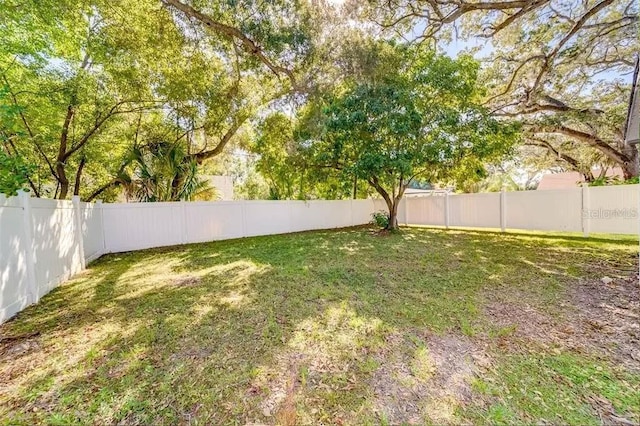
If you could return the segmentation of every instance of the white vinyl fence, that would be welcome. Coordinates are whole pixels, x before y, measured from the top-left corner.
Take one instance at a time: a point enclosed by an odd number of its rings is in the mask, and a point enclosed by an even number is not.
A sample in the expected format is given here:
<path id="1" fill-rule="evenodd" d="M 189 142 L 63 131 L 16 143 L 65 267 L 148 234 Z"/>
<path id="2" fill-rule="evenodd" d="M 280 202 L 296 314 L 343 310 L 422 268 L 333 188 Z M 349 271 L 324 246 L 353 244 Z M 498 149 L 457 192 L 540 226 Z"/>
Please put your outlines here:
<path id="1" fill-rule="evenodd" d="M 154 247 L 311 230 L 346 227 L 369 222 L 374 211 L 387 209 L 382 200 L 296 201 L 235 201 L 110 204 L 80 202 L 30 198 L 28 194 L 22 193 L 17 197 L 6 197 L 0 194 L 0 324 L 84 268 L 86 263 L 107 253 L 137 250 Z M 638 234 L 638 185 L 617 186 L 558 190 L 426 196 L 405 198 L 399 209 L 399 222 L 412 225 L 559 231 L 566 231 Z"/>
<path id="2" fill-rule="evenodd" d="M 106 253 L 129 251 L 155 247 L 320 229 L 338 228 L 364 224 L 370 222 L 375 200 L 306 201 L 237 201 L 105 204 L 80 202 L 76 197 L 71 201 L 30 198 L 26 192 L 17 197 L 8 198 L 0 194 L 0 323 L 11 317 L 84 268 L 86 263 Z"/>
<path id="3" fill-rule="evenodd" d="M 374 206 L 374 200 L 357 200 L 319 201 L 230 201 L 103 204 L 105 247 L 105 252 L 121 252 L 156 247 L 255 236 L 287 233 L 309 230 L 337 228 L 364 224 L 370 221 Z"/>
<path id="4" fill-rule="evenodd" d="M 18 197 L 6 198 L 0 194 L 0 323 L 9 318 L 31 303 L 35 303 L 44 295 L 64 281 L 84 269 L 85 263 L 98 257 L 104 253 L 104 249 L 99 204 L 80 203 L 78 199 L 66 201 L 30 198 L 27 193 L 23 193 Z"/>
<path id="5" fill-rule="evenodd" d="M 586 236 L 593 233 L 639 234 L 639 221 L 640 185 L 617 185 L 617 186 L 573 188 L 569 189 L 471 194 L 437 194 L 415 197 L 406 197 L 399 211 L 399 222 L 411 225 L 421 225 L 453 227 L 502 229 L 571 232 L 581 232 Z M 376 200 L 378 209 L 384 207 Z"/>

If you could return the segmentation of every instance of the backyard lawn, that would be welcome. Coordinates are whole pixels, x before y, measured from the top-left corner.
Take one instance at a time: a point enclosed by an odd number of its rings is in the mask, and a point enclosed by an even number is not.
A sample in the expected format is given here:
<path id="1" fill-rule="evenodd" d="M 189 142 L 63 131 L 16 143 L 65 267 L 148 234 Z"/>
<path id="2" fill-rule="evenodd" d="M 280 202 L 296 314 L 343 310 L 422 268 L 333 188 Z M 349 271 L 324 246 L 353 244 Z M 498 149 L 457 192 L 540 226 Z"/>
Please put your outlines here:
<path id="1" fill-rule="evenodd" d="M 591 238 L 408 228 L 397 234 L 382 235 L 369 228 L 353 228 L 199 244 L 103 256 L 83 273 L 0 327 L 0 418 L 7 424 L 115 424 L 460 424 L 530 423 L 539 424 L 632 424 L 640 421 L 640 291 L 637 280 L 637 239 Z M 600 280 L 606 276 L 614 280 L 606 285 Z"/>

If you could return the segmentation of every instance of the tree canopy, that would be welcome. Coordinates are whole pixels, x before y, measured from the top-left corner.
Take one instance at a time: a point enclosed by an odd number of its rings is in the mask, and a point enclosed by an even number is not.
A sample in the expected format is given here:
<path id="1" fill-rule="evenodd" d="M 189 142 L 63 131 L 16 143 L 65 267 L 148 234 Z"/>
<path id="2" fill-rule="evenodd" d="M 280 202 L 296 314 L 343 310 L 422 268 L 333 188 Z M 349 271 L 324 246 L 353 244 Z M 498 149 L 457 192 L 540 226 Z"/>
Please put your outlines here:
<path id="1" fill-rule="evenodd" d="M 347 180 L 351 177 L 363 180 L 372 186 L 385 201 L 389 209 L 389 228 L 397 228 L 396 214 L 399 202 L 409 184 L 417 179 L 445 181 L 449 179 L 472 179 L 484 173 L 483 162 L 500 159 L 509 153 L 518 132 L 514 126 L 504 125 L 489 115 L 488 110 L 480 105 L 481 92 L 477 84 L 478 64 L 466 56 L 456 60 L 435 54 L 422 46 L 410 46 L 384 42 L 372 42 L 362 46 L 362 57 L 367 57 L 365 78 L 357 78 L 326 98 L 320 132 L 305 142 L 313 153 L 316 164 L 333 168 L 341 172 Z"/>
<path id="2" fill-rule="evenodd" d="M 7 0 L 0 8 L 0 132 L 3 193 L 25 188 L 42 197 L 114 200 L 128 194 L 142 169 L 156 169 L 150 155 L 174 155 L 175 182 L 188 182 L 203 170 L 236 175 L 237 186 L 250 185 L 247 196 L 296 199 L 362 197 L 371 195 L 366 169 L 382 162 L 379 153 L 359 155 L 390 144 L 393 138 L 412 148 L 386 165 L 396 172 L 429 168 L 423 179 L 464 189 L 490 169 L 485 166 L 509 150 L 516 139 L 519 169 L 576 170 L 589 182 L 599 179 L 592 167 L 621 167 L 626 179 L 639 176 L 638 154 L 622 137 L 634 58 L 638 50 L 638 4 L 627 0 L 554 1 L 374 0 L 341 2 L 297 0 L 219 2 L 208 0 L 87 0 Z M 496 157 L 459 149 L 463 138 L 478 147 L 503 144 Z M 178 192 L 161 194 L 160 186 L 150 186 L 160 192 L 135 200 L 180 199 Z M 461 42 L 466 52 L 448 61 L 439 56 Z M 433 153 L 466 153 L 460 162 L 454 154 L 440 158 L 445 167 L 435 167 Z M 318 163 L 339 155 L 345 164 L 340 170 Z M 457 137 L 439 139 L 441 152 L 434 149 L 434 128 Z M 487 142 L 483 137 L 499 128 L 511 130 Z M 433 69 L 433 73 L 420 74 L 417 70 Z"/>
<path id="3" fill-rule="evenodd" d="M 588 181 L 593 179 L 592 166 L 619 166 L 627 179 L 638 175 L 638 154 L 635 148 L 624 143 L 622 134 L 630 88 L 629 78 L 640 46 L 638 36 L 638 3 L 632 0 L 555 1 L 551 0 L 519 1 L 417 1 L 393 0 L 381 2 L 374 1 L 360 12 L 364 19 L 371 19 L 388 33 L 399 34 L 410 33 L 416 41 L 442 45 L 454 39 L 475 43 L 487 51 L 484 55 L 483 79 L 488 90 L 485 103 L 495 114 L 523 123 L 525 132 L 525 144 L 536 148 L 524 152 L 534 156 L 546 151 L 552 161 L 547 163 L 583 173 Z"/>

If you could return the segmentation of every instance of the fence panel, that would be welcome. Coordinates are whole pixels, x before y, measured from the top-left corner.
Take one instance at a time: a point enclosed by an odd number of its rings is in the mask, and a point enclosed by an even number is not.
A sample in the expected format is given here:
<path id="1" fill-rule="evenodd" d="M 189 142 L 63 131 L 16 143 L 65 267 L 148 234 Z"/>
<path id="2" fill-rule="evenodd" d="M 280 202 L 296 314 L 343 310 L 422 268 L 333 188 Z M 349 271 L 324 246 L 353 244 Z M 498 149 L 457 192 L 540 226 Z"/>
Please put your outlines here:
<path id="1" fill-rule="evenodd" d="M 39 298 L 76 273 L 82 270 L 83 254 L 80 249 L 80 234 L 77 230 L 77 225 L 74 207 L 71 201 L 42 199 L 32 198 L 31 203 L 31 211 L 32 241 L 35 267 L 35 274 L 37 290 L 37 298 Z"/>
<path id="2" fill-rule="evenodd" d="M 185 203 L 184 208 L 186 227 L 186 242 L 193 243 L 238 238 L 243 236 L 243 209 L 239 202 L 217 201 L 219 202 L 199 202 Z"/>
<path id="3" fill-rule="evenodd" d="M 292 228 L 292 220 L 289 201 L 245 201 L 244 207 L 245 221 L 245 236 L 252 236 L 267 235 L 291 232 Z"/>
<path id="4" fill-rule="evenodd" d="M 107 252 L 119 252 L 173 245 L 184 243 L 185 228 L 183 211 L 180 203 L 162 202 L 164 203 L 129 203 L 107 204 L 103 205 L 104 221 L 104 233 Z"/>
<path id="5" fill-rule="evenodd" d="M 637 234 L 639 231 L 639 221 L 638 212 L 640 185 L 615 185 L 617 186 L 599 187 L 590 187 L 586 209 L 583 213 L 588 220 L 588 225 L 590 232 Z"/>
<path id="6" fill-rule="evenodd" d="M 323 228 L 328 229 L 346 227 L 353 225 L 352 218 L 352 213 L 351 209 L 352 205 L 351 200 L 343 200 L 325 201 L 319 200 L 314 202 L 318 206 L 324 217 Z"/>
<path id="7" fill-rule="evenodd" d="M 409 224 L 424 225 L 445 226 L 445 195 L 430 195 L 426 196 L 410 197 L 405 198 L 405 202 L 407 211 L 407 221 Z"/>
<path id="8" fill-rule="evenodd" d="M 572 188 L 570 189 L 512 192 L 506 192 L 506 227 L 512 229 L 562 231 L 573 231 L 578 232 L 582 231 L 582 188 Z"/>
<path id="9" fill-rule="evenodd" d="M 351 225 L 360 225 L 369 223 L 372 219 L 372 214 L 375 210 L 375 204 L 374 200 L 370 199 L 364 200 L 351 200 L 352 208 L 352 221 Z"/>
<path id="10" fill-rule="evenodd" d="M 500 228 L 500 193 L 479 193 L 477 194 L 454 194 L 449 196 L 449 206 L 450 226 L 488 228 Z"/>
<path id="11" fill-rule="evenodd" d="M 30 292 L 26 252 L 29 248 L 29 244 L 26 240 L 24 230 L 25 226 L 24 213 L 18 197 L 12 197 L 6 200 L 0 195 L 0 252 L 1 256 L 0 263 L 0 323 L 14 315 L 25 307 L 30 304 L 29 296 Z"/>
<path id="12" fill-rule="evenodd" d="M 84 255 L 87 263 L 100 257 L 104 252 L 104 238 L 102 222 L 103 221 L 101 204 L 87 203 L 81 203 L 81 212 L 82 232 Z"/>
<path id="13" fill-rule="evenodd" d="M 373 198 L 374 204 L 374 208 L 376 212 L 379 211 L 383 211 L 388 212 L 388 208 L 384 200 L 380 198 L 375 198 L 374 200 Z"/>

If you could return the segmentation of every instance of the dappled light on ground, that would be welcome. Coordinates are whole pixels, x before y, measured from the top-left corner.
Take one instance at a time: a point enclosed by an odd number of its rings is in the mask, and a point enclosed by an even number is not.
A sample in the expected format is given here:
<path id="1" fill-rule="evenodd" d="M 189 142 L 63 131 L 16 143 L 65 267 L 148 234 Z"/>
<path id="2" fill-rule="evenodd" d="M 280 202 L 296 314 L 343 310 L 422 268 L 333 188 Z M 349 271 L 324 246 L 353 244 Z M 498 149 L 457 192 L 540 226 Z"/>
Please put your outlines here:
<path id="1" fill-rule="evenodd" d="M 0 328 L 0 418 L 9 424 L 57 423 L 138 424 L 142 423 L 379 424 L 538 423 L 586 423 L 636 421 L 640 413 L 640 370 L 637 366 L 639 332 L 631 320 L 640 314 L 637 280 L 633 271 L 637 264 L 637 243 L 631 240 L 591 239 L 404 228 L 399 234 L 379 235 L 364 228 L 243 239 L 109 255 L 92 264 L 89 270 L 57 289 Z M 605 286 L 599 280 L 606 275 L 615 281 Z"/>

